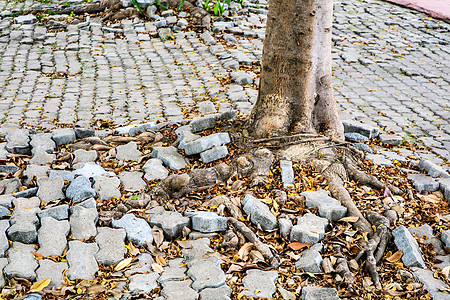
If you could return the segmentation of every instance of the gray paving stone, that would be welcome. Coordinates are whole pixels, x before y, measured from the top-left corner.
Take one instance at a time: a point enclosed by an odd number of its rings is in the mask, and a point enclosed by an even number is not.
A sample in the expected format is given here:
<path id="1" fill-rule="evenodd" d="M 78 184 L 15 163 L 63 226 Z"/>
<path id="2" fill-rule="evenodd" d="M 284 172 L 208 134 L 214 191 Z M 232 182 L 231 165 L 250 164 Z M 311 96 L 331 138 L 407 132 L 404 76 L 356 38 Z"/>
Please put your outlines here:
<path id="1" fill-rule="evenodd" d="M 78 176 L 73 180 L 67 188 L 66 191 L 66 196 L 72 200 L 72 203 L 77 203 L 89 198 L 94 197 L 96 194 L 95 190 L 91 187 L 91 183 L 89 179 L 86 177 L 82 176 Z"/>
<path id="2" fill-rule="evenodd" d="M 47 177 L 48 171 L 49 173 L 50 167 L 48 166 L 28 165 L 27 166 L 24 173 L 24 174 L 27 178 L 28 179 L 24 182 L 27 184 L 29 184 L 31 182 L 32 178 L 36 178 L 38 179 L 40 178 Z"/>
<path id="3" fill-rule="evenodd" d="M 80 241 L 69 241 L 69 249 L 66 255 L 67 261 L 69 265 L 69 268 L 65 274 L 69 280 L 75 280 L 79 279 L 86 280 L 90 280 L 94 279 L 96 273 L 99 269 L 97 262 L 94 255 L 98 250 L 98 246 L 94 243 L 84 243 Z"/>
<path id="4" fill-rule="evenodd" d="M 112 177 L 100 176 L 95 178 L 95 181 L 94 188 L 96 192 L 101 200 L 108 200 L 115 197 L 119 198 L 121 197 L 121 193 L 119 189 L 118 189 L 120 185 L 120 179 L 116 177 Z"/>
<path id="5" fill-rule="evenodd" d="M 152 158 L 147 161 L 142 168 L 145 172 L 144 178 L 149 181 L 156 180 L 161 180 L 167 178 L 169 174 L 169 171 L 162 165 L 163 163 L 160 159 L 156 158 Z"/>
<path id="6" fill-rule="evenodd" d="M 442 232 L 441 239 L 445 246 L 445 247 L 450 248 L 450 230 L 446 230 Z"/>
<path id="7" fill-rule="evenodd" d="M 24 129 L 13 129 L 8 131 L 6 135 L 6 150 L 11 153 L 25 154 L 27 155 L 31 153 L 31 151 L 29 143 L 29 135 L 28 130 Z"/>
<path id="8" fill-rule="evenodd" d="M 0 187 L 3 191 L 3 193 L 8 194 L 12 194 L 18 191 L 18 190 L 21 185 L 21 183 L 19 179 L 17 178 L 12 178 L 8 179 L 5 179 L 0 181 Z"/>
<path id="9" fill-rule="evenodd" d="M 68 144 L 74 142 L 76 139 L 76 135 L 74 130 L 70 128 L 59 128 L 52 131 L 52 138 L 56 144 L 58 146 Z"/>
<path id="10" fill-rule="evenodd" d="M 131 161 L 139 161 L 139 160 L 142 156 L 142 152 L 140 152 L 137 148 L 137 143 L 135 142 L 130 142 L 126 144 L 119 146 L 116 147 L 116 158 L 120 160 Z"/>
<path id="11" fill-rule="evenodd" d="M 51 201 L 64 199 L 65 198 L 64 194 L 62 190 L 64 186 L 64 182 L 62 178 L 58 177 L 52 178 L 47 178 L 37 178 L 37 184 L 39 189 L 37 195 L 42 202 L 47 203 Z"/>
<path id="12" fill-rule="evenodd" d="M 47 153 L 44 149 L 38 148 L 39 149 L 35 150 L 32 158 L 29 162 L 30 164 L 39 165 L 48 165 L 52 164 L 55 159 L 56 161 L 56 155 Z"/>
<path id="13" fill-rule="evenodd" d="M 161 160 L 166 165 L 171 169 L 177 171 L 183 169 L 189 165 L 189 163 L 185 157 L 184 157 L 179 153 L 178 152 L 176 148 L 172 146 L 168 146 L 170 147 L 157 147 L 153 148 L 152 156 Z"/>
<path id="14" fill-rule="evenodd" d="M 439 185 L 439 187 L 443 194 L 445 199 L 449 201 L 450 201 L 450 179 L 446 178 L 442 178 L 444 179 L 438 179 Z"/>
<path id="15" fill-rule="evenodd" d="M 163 229 L 164 234 L 167 239 L 171 240 L 176 238 L 180 236 L 184 227 L 189 227 L 190 219 L 181 215 L 180 213 L 171 211 L 165 211 L 160 214 L 154 215 L 150 217 L 149 223 L 153 226 L 157 226 Z"/>
<path id="16" fill-rule="evenodd" d="M 9 173 L 13 174 L 20 170 L 20 168 L 16 166 L 14 166 L 0 165 L 0 173 Z M 7 159 L 6 156 L 4 158 L 0 157 L 0 159 Z"/>
<path id="17" fill-rule="evenodd" d="M 260 225 L 262 229 L 266 231 L 270 230 L 274 230 L 277 226 L 277 219 L 272 213 L 267 205 L 251 195 L 247 194 L 242 201 L 243 209 L 246 214 L 250 215 L 250 219 L 252 223 L 256 225 Z"/>
<path id="18" fill-rule="evenodd" d="M 124 241 L 126 236 L 126 233 L 124 229 L 114 229 L 106 227 L 101 227 L 97 228 L 98 232 L 95 240 L 100 250 L 94 255 L 99 263 L 105 265 L 113 265 L 122 260 L 127 252 Z"/>
<path id="19" fill-rule="evenodd" d="M 315 244 L 322 240 L 325 233 L 325 229 L 328 225 L 328 219 L 322 218 L 310 213 L 308 213 L 303 216 L 298 218 L 297 225 L 293 226 L 290 235 L 290 241 L 297 241 L 302 243 Z"/>
<path id="20" fill-rule="evenodd" d="M 5 256 L 5 252 L 8 250 L 9 246 L 9 243 L 6 234 L 7 229 L 10 227 L 9 220 L 0 220 L 0 257 L 4 257 Z"/>
<path id="21" fill-rule="evenodd" d="M 432 244 L 435 251 L 439 254 L 445 254 L 445 252 L 443 248 L 442 249 L 442 244 L 440 240 L 434 236 L 432 227 L 427 224 L 425 224 L 418 227 L 409 227 L 408 229 L 410 233 L 414 236 L 415 234 L 418 238 L 423 239 L 423 243 L 430 244 Z"/>
<path id="22" fill-rule="evenodd" d="M 281 160 L 280 162 L 281 174 L 283 185 L 284 188 L 287 189 L 293 188 L 295 187 L 294 182 L 294 173 L 292 163 L 292 161 L 285 160 Z"/>
<path id="23" fill-rule="evenodd" d="M 379 137 L 382 143 L 385 144 L 390 145 L 397 146 L 403 143 L 403 139 L 402 137 L 398 135 L 386 134 L 382 133 L 384 134 L 380 134 Z"/>
<path id="24" fill-rule="evenodd" d="M 217 215 L 217 213 L 211 212 L 201 211 L 193 213 L 190 217 L 192 225 L 192 229 L 195 230 L 206 233 L 223 231 L 227 229 L 227 218 Z"/>
<path id="25" fill-rule="evenodd" d="M 379 129 L 366 124 L 355 121 L 347 120 L 342 120 L 342 122 L 344 126 L 344 131 L 347 132 L 353 132 L 358 133 L 365 136 L 370 139 L 371 138 L 378 137 L 379 133 Z"/>
<path id="26" fill-rule="evenodd" d="M 300 194 L 306 198 L 305 207 L 314 207 L 318 208 L 320 216 L 326 218 L 331 221 L 336 221 L 340 219 L 345 216 L 347 212 L 347 208 L 341 205 L 340 201 L 337 200 L 329 196 L 329 192 L 322 189 L 317 191 L 307 191 Z"/>
<path id="27" fill-rule="evenodd" d="M 79 163 L 94 162 L 97 158 L 98 156 L 96 151 L 94 150 L 87 151 L 83 149 L 78 149 L 73 152 L 74 158 L 72 163 L 74 164 Z"/>
<path id="28" fill-rule="evenodd" d="M 36 271 L 36 282 L 47 278 L 51 280 L 49 284 L 46 288 L 47 289 L 55 288 L 63 286 L 65 282 L 64 278 L 63 273 L 68 267 L 67 262 L 55 262 L 49 259 L 38 260 L 39 267 Z"/>
<path id="29" fill-rule="evenodd" d="M 335 300 L 339 300 L 339 296 L 337 290 L 333 288 L 327 288 L 315 286 L 305 286 L 302 290 L 301 299 L 304 300 L 319 300 L 324 299 Z"/>
<path id="30" fill-rule="evenodd" d="M 144 180 L 142 179 L 143 173 L 138 171 L 133 171 L 131 172 L 123 172 L 119 174 L 119 177 L 125 191 L 136 192 L 145 189 L 147 185 L 146 184 Z"/>
<path id="31" fill-rule="evenodd" d="M 429 292 L 433 299 L 438 300 L 443 300 L 448 299 L 448 294 L 443 293 L 439 291 L 449 288 L 444 282 L 440 280 L 435 278 L 433 271 L 420 268 L 416 267 L 411 268 L 415 277 L 420 282 L 424 285 L 424 289 Z"/>
<path id="32" fill-rule="evenodd" d="M 216 133 L 211 135 L 199 138 L 185 144 L 184 148 L 186 155 L 198 154 L 214 147 L 220 146 L 225 144 L 230 143 L 230 138 L 228 133 Z"/>
<path id="33" fill-rule="evenodd" d="M 264 271 L 256 269 L 250 269 L 246 271 L 246 276 L 242 280 L 245 289 L 242 293 L 247 297 L 272 298 L 276 290 L 275 282 L 277 281 L 278 275 L 276 271 Z"/>
<path id="34" fill-rule="evenodd" d="M 429 192 L 435 191 L 439 189 L 439 184 L 436 180 L 429 176 L 424 174 L 408 174 L 408 179 L 409 179 L 413 181 L 413 185 L 417 190 L 422 191 L 431 191 Z"/>
<path id="35" fill-rule="evenodd" d="M 111 172 L 106 172 L 101 166 L 91 162 L 89 162 L 82 165 L 84 166 L 80 168 L 74 171 L 73 170 L 74 175 L 80 175 L 89 178 L 94 178 L 98 176 L 106 175 L 110 175 L 114 176 L 115 174 Z"/>
<path id="36" fill-rule="evenodd" d="M 236 118 L 236 111 L 233 110 L 222 113 L 214 114 L 206 115 L 208 116 L 194 118 L 190 123 L 191 128 L 193 133 L 195 133 L 208 129 L 214 128 L 214 127 L 219 120 L 230 120 Z"/>
<path id="37" fill-rule="evenodd" d="M 4 269 L 8 263 L 8 259 L 6 258 L 0 258 L 0 286 L 2 287 L 6 285 L 6 280 L 4 274 Z"/>
<path id="38" fill-rule="evenodd" d="M 437 177 L 450 178 L 450 174 L 445 170 L 441 167 L 435 164 L 430 161 L 425 159 L 421 159 L 418 165 L 419 169 L 426 171 L 429 175 L 433 177 Z"/>
<path id="39" fill-rule="evenodd" d="M 206 259 L 198 259 L 192 262 L 188 263 L 188 268 L 187 275 L 193 280 L 192 287 L 195 290 L 200 291 L 206 288 L 214 288 L 219 287 L 225 284 L 225 274 L 220 266 L 220 260 L 216 257 L 213 256 Z"/>
<path id="40" fill-rule="evenodd" d="M 210 239 L 208 238 L 199 238 L 201 239 L 193 240 L 189 240 L 189 246 L 183 248 L 182 253 L 183 257 L 185 258 L 187 262 L 196 260 L 197 259 L 202 259 L 204 255 L 214 252 L 209 246 L 210 244 Z"/>
<path id="41" fill-rule="evenodd" d="M 296 269 L 300 271 L 314 273 L 320 273 L 322 272 L 321 267 L 323 259 L 319 252 L 311 249 L 307 249 L 302 252 L 300 257 L 295 263 Z"/>
<path id="42" fill-rule="evenodd" d="M 86 208 L 82 206 L 79 205 L 71 207 L 71 213 L 69 221 L 71 230 L 71 235 L 77 239 L 82 240 L 89 238 L 92 236 L 96 236 L 97 232 L 96 225 L 98 218 L 98 213 L 96 208 Z"/>
<path id="43" fill-rule="evenodd" d="M 177 258 L 179 259 L 175 259 L 169 260 L 169 266 L 165 267 L 163 272 L 159 278 L 158 277 L 158 282 L 162 284 L 173 281 L 180 281 L 184 280 L 187 276 L 186 274 L 187 268 L 183 262 L 183 258 Z"/>
<path id="44" fill-rule="evenodd" d="M 282 218 L 278 220 L 278 222 L 280 230 L 280 235 L 284 238 L 286 239 L 289 236 L 292 229 L 293 225 L 291 220 L 286 218 Z"/>
<path id="45" fill-rule="evenodd" d="M 64 180 L 62 181 L 67 181 L 71 182 L 74 180 L 74 176 L 75 174 L 73 172 L 64 170 L 50 170 L 48 176 L 50 178 L 60 177 Z"/>
<path id="46" fill-rule="evenodd" d="M 346 132 L 345 135 L 345 139 L 352 142 L 362 142 L 360 143 L 368 142 L 369 140 L 369 138 L 363 135 L 356 132 Z"/>
<path id="47" fill-rule="evenodd" d="M 138 245 L 142 246 L 146 246 L 147 243 L 152 244 L 153 238 L 152 230 L 148 223 L 143 219 L 139 218 L 132 214 L 125 214 L 121 219 L 117 220 L 113 220 L 111 224 L 113 228 L 121 228 L 125 229 L 127 238 L 130 241 Z"/>
<path id="48" fill-rule="evenodd" d="M 38 149 L 42 149 L 47 152 L 51 154 L 54 150 L 56 146 L 55 142 L 53 141 L 51 137 L 52 135 L 49 133 L 38 133 L 33 135 L 32 134 L 30 144 L 32 147 L 32 152 L 34 153 Z"/>
<path id="49" fill-rule="evenodd" d="M 399 250 L 403 253 L 402 260 L 405 266 L 410 267 L 416 266 L 418 267 L 425 268 L 425 264 L 417 242 L 413 237 L 409 231 L 403 226 L 403 225 L 399 226 L 392 232 L 394 239 L 395 244 Z"/>
<path id="50" fill-rule="evenodd" d="M 148 294 L 154 289 L 158 287 L 157 280 L 159 276 L 159 274 L 155 272 L 148 274 L 138 274 L 130 276 L 129 279 L 130 280 L 128 288 L 132 294 L 136 295 L 141 294 Z"/>
<path id="51" fill-rule="evenodd" d="M 32 244 L 23 244 L 19 242 L 13 242 L 11 248 L 7 250 L 8 261 L 8 265 L 4 268 L 4 272 L 8 278 L 16 277 L 21 278 L 28 279 L 34 281 L 36 277 L 35 271 L 38 265 L 32 252 L 35 252 L 36 245 Z"/>
<path id="52" fill-rule="evenodd" d="M 44 257 L 51 256 L 58 256 L 62 255 L 67 246 L 67 239 L 66 237 L 69 233 L 70 229 L 70 225 L 67 220 L 63 220 L 59 221 L 51 217 L 46 217 L 41 219 L 41 226 L 38 232 L 38 240 L 40 247 L 37 252 L 41 253 Z"/>
<path id="53" fill-rule="evenodd" d="M 252 78 L 247 72 L 243 71 L 234 71 L 236 72 L 231 72 L 231 74 L 230 74 L 233 80 L 236 84 L 245 85 L 254 83 Z"/>
<path id="54" fill-rule="evenodd" d="M 38 212 L 38 215 L 40 219 L 47 217 L 51 217 L 57 220 L 67 220 L 68 218 L 69 207 L 66 203 L 62 205 L 55 206 L 53 207 L 47 208 Z"/>
<path id="55" fill-rule="evenodd" d="M 31 24 L 36 23 L 37 20 L 35 16 L 31 14 L 26 14 L 28 15 L 22 15 L 14 18 L 14 22 L 20 24 Z"/>
<path id="56" fill-rule="evenodd" d="M 221 287 L 215 288 L 207 288 L 203 289 L 200 293 L 200 299 L 203 300 L 230 300 L 231 295 L 232 291 L 230 287 L 226 285 L 222 285 Z"/>
<path id="57" fill-rule="evenodd" d="M 164 283 L 161 291 L 161 295 L 167 299 L 174 299 L 193 300 L 198 299 L 199 296 L 197 292 L 190 287 L 192 282 L 191 280 L 185 280 L 181 281 L 169 281 Z"/>
<path id="58" fill-rule="evenodd" d="M 75 133 L 76 135 L 76 139 L 81 139 L 89 137 L 91 137 L 95 136 L 95 130 L 94 130 L 90 128 L 74 128 Z"/>
<path id="59" fill-rule="evenodd" d="M 10 220 L 10 226 L 7 231 L 8 238 L 12 241 L 28 244 L 36 243 L 37 239 L 37 227 L 39 224 L 39 220 L 36 214 L 39 209 L 34 208 L 26 209 L 20 209 L 16 208 L 13 215 Z"/>
<path id="60" fill-rule="evenodd" d="M 228 151 L 227 147 L 223 145 L 224 146 L 216 146 L 211 149 L 205 151 L 199 154 L 201 158 L 203 163 L 208 163 L 224 158 L 228 155 Z"/>

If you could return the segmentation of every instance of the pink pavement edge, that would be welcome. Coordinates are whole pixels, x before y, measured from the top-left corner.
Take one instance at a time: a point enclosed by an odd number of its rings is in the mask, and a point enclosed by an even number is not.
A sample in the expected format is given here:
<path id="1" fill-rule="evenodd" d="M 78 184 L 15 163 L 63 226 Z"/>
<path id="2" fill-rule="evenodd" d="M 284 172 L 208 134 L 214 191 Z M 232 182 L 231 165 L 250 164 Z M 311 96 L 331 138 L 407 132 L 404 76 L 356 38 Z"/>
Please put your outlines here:
<path id="1" fill-rule="evenodd" d="M 416 10 L 427 14 L 434 18 L 441 19 L 446 22 L 450 24 L 450 0 L 385 0 L 388 2 Z"/>

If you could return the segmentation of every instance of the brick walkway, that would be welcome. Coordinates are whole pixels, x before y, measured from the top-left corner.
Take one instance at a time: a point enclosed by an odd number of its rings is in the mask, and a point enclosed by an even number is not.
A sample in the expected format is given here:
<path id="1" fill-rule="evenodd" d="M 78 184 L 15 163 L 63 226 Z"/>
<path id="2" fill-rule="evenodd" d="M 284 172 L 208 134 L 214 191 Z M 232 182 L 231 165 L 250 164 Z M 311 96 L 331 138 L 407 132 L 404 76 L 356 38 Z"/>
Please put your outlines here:
<path id="1" fill-rule="evenodd" d="M 243 113 L 249 113 L 257 95 L 255 74 L 249 73 L 255 84 L 251 85 L 223 82 L 222 78 L 230 75 L 231 67 L 257 65 L 261 58 L 266 15 L 264 0 L 259 2 L 259 7 L 246 16 L 239 16 L 231 22 L 215 22 L 213 38 L 194 32 L 174 32 L 175 41 L 160 40 L 155 22 L 137 23 L 126 21 L 109 28 L 95 19 L 76 25 L 68 26 L 67 31 L 50 32 L 38 24 L 15 24 L 9 14 L 40 3 L 30 1 L 20 2 L 2 0 L 0 4 L 2 10 L 0 46 L 0 121 L 4 127 L 31 125 L 50 129 L 62 123 L 90 126 L 94 120 L 112 120 L 117 125 L 141 122 L 145 120 L 165 119 L 177 121 L 203 113 L 226 110 L 233 106 Z M 333 33 L 334 84 L 342 118 L 360 120 L 403 135 L 407 138 L 420 139 L 442 158 L 450 160 L 450 106 L 450 60 L 449 33 L 450 25 L 430 18 L 423 14 L 383 2 L 382 1 L 335 1 L 335 20 Z M 225 27 L 230 34 L 222 34 Z M 443 160 L 433 157 L 441 165 Z"/>

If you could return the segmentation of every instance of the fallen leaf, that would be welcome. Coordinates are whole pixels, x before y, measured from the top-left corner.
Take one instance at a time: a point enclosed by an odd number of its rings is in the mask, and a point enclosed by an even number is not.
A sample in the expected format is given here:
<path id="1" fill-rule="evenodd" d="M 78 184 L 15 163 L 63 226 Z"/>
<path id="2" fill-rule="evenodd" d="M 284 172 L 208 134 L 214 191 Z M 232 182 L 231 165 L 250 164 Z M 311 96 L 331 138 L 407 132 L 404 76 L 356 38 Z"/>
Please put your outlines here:
<path id="1" fill-rule="evenodd" d="M 253 243 L 248 242 L 243 245 L 238 252 L 238 256 L 240 260 L 246 261 L 250 252 L 250 251 L 253 247 Z"/>
<path id="2" fill-rule="evenodd" d="M 131 256 L 130 258 L 127 258 L 121 261 L 115 266 L 114 270 L 117 271 L 121 270 L 125 268 L 130 265 L 130 264 L 132 260 Z"/>
<path id="3" fill-rule="evenodd" d="M 403 254 L 401 251 L 398 251 L 396 252 L 390 256 L 386 258 L 387 261 L 392 263 L 397 262 L 400 260 Z"/>
<path id="4" fill-rule="evenodd" d="M 240 266 L 236 264 L 232 264 L 229 268 L 226 273 L 228 274 L 234 272 L 238 272 L 242 270 L 243 268 Z"/>
<path id="5" fill-rule="evenodd" d="M 164 270 L 164 269 L 160 264 L 156 263 L 152 263 L 152 269 L 156 272 L 161 274 Z"/>
<path id="6" fill-rule="evenodd" d="M 41 280 L 34 283 L 31 287 L 29 292 L 32 293 L 42 291 L 45 287 L 49 285 L 51 281 L 51 279 L 45 278 Z"/>
<path id="7" fill-rule="evenodd" d="M 139 254 L 140 254 L 140 253 L 139 249 L 134 246 L 133 243 L 130 242 L 129 245 L 126 246 L 129 250 L 130 255 L 135 256 Z"/>
<path id="8" fill-rule="evenodd" d="M 249 254 L 252 261 L 255 262 L 261 261 L 263 262 L 265 261 L 264 257 L 260 251 L 255 250 L 251 250 Z"/>
<path id="9" fill-rule="evenodd" d="M 190 241 L 187 240 L 183 241 L 177 240 L 177 243 L 180 247 L 185 248 L 192 248 L 192 246 L 190 242 Z"/>
<path id="10" fill-rule="evenodd" d="M 450 268 L 450 266 L 448 266 L 441 270 L 442 274 L 443 274 L 448 278 L 449 278 Z"/>
<path id="11" fill-rule="evenodd" d="M 33 252 L 31 253 L 35 255 L 35 259 L 38 260 L 42 260 L 43 259 L 43 255 L 39 253 L 35 252 Z"/>
<path id="12" fill-rule="evenodd" d="M 294 242 L 287 245 L 287 246 L 293 250 L 299 250 L 303 248 L 311 246 L 311 245 L 307 243 Z"/>
<path id="13" fill-rule="evenodd" d="M 162 266 L 165 266 L 166 264 L 166 260 L 161 256 L 156 256 L 155 261 L 156 259 L 156 262 Z"/>
<path id="14" fill-rule="evenodd" d="M 349 217 L 340 218 L 342 219 L 338 220 L 339 221 L 347 222 L 352 223 L 357 222 L 359 219 L 359 217 L 355 216 L 347 216 Z"/>

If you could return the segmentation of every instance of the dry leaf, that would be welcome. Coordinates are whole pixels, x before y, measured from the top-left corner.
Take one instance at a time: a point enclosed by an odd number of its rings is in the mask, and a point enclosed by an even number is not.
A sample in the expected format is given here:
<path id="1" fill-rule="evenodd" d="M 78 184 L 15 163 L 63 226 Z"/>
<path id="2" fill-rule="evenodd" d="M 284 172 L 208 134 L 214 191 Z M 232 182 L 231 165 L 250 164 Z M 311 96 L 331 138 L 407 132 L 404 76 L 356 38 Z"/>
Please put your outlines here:
<path id="1" fill-rule="evenodd" d="M 340 218 L 342 219 L 338 220 L 339 221 L 347 222 L 352 223 L 357 222 L 359 219 L 359 217 L 355 216 L 347 216 L 349 217 Z"/>
<path id="2" fill-rule="evenodd" d="M 324 271 L 324 273 L 329 273 L 334 272 L 333 264 L 332 263 L 330 259 L 331 258 L 325 257 L 322 262 L 322 267 Z"/>
<path id="3" fill-rule="evenodd" d="M 403 254 L 401 251 L 398 251 L 396 252 L 390 256 L 386 258 L 387 261 L 392 263 L 397 262 L 400 260 Z"/>
<path id="4" fill-rule="evenodd" d="M 33 252 L 31 253 L 35 255 L 35 259 L 38 260 L 42 260 L 43 259 L 43 255 L 39 253 L 35 252 Z"/>
<path id="5" fill-rule="evenodd" d="M 134 246 L 133 243 L 130 242 L 128 246 L 127 247 L 129 250 L 130 255 L 135 256 L 139 254 L 140 254 L 140 253 L 139 249 Z"/>
<path id="6" fill-rule="evenodd" d="M 263 262 L 265 261 L 264 257 L 260 251 L 255 250 L 251 250 L 249 254 L 252 261 L 255 262 L 261 261 Z"/>
<path id="7" fill-rule="evenodd" d="M 153 232 L 153 236 L 156 247 L 159 247 L 162 243 L 164 241 L 164 237 L 163 230 L 160 228 L 156 226 L 154 226 L 152 232 Z"/>
<path id="8" fill-rule="evenodd" d="M 117 271 L 121 270 L 125 268 L 130 265 L 130 264 L 132 260 L 132 258 L 127 258 L 121 261 L 115 266 L 114 270 Z"/>
<path id="9" fill-rule="evenodd" d="M 236 264 L 232 264 L 229 268 L 226 273 L 228 274 L 234 272 L 238 272 L 242 270 L 243 268 L 240 266 Z"/>
<path id="10" fill-rule="evenodd" d="M 164 269 L 160 264 L 156 263 L 152 263 L 152 269 L 156 272 L 161 274 L 164 270 Z"/>
<path id="11" fill-rule="evenodd" d="M 182 233 L 183 237 L 187 237 L 191 231 L 188 227 L 184 226 L 182 230 Z"/>
<path id="12" fill-rule="evenodd" d="M 29 292 L 32 293 L 42 291 L 45 287 L 49 285 L 51 281 L 51 279 L 45 278 L 41 280 L 34 283 L 31 287 Z"/>
<path id="13" fill-rule="evenodd" d="M 167 266 L 165 265 L 167 264 L 165 259 L 161 256 L 156 256 L 155 261 L 156 259 L 156 262 L 163 266 Z"/>
<path id="14" fill-rule="evenodd" d="M 248 257 L 248 255 L 250 251 L 253 247 L 253 243 L 248 242 L 243 245 L 238 252 L 238 256 L 240 260 L 246 261 Z"/>
<path id="15" fill-rule="evenodd" d="M 294 242 L 287 245 L 287 246 L 293 250 L 299 250 L 304 248 L 307 247 L 311 246 L 311 245 L 307 243 Z"/>
<path id="16" fill-rule="evenodd" d="M 183 241 L 177 240 L 177 243 L 180 247 L 185 248 L 192 248 L 192 246 L 190 242 L 191 241 L 187 241 L 189 240 Z"/>
<path id="17" fill-rule="evenodd" d="M 450 268 L 450 266 L 448 266 L 441 270 L 442 274 L 443 274 L 448 278 L 449 278 Z"/>

